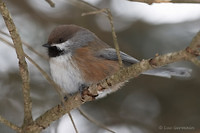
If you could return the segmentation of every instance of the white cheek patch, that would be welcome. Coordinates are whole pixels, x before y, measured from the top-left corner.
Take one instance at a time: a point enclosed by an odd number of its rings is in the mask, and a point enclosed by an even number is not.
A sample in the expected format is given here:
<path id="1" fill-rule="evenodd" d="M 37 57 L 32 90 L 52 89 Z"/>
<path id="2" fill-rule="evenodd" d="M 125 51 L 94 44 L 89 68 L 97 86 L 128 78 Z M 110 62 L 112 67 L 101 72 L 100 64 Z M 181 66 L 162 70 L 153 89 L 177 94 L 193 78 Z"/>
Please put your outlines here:
<path id="1" fill-rule="evenodd" d="M 69 40 L 62 43 L 58 44 L 52 44 L 52 46 L 55 46 L 61 50 L 68 50 L 70 48 L 68 47 L 72 45 L 72 42 Z"/>

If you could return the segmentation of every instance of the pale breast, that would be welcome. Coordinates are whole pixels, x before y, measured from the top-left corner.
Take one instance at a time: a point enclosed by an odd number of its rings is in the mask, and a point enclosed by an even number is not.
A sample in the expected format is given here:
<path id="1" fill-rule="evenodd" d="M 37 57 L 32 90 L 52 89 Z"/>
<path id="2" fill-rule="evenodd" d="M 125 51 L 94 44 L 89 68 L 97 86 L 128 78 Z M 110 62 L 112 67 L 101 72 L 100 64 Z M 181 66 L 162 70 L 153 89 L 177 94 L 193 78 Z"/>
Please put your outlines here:
<path id="1" fill-rule="evenodd" d="M 83 84 L 82 78 L 80 74 L 80 72 L 75 62 L 73 60 L 72 62 L 71 54 L 66 54 L 64 55 L 55 57 L 50 59 L 50 66 L 51 74 L 53 79 L 60 87 L 64 89 L 63 92 L 63 93 L 67 93 L 71 94 L 77 92 L 81 84 Z"/>

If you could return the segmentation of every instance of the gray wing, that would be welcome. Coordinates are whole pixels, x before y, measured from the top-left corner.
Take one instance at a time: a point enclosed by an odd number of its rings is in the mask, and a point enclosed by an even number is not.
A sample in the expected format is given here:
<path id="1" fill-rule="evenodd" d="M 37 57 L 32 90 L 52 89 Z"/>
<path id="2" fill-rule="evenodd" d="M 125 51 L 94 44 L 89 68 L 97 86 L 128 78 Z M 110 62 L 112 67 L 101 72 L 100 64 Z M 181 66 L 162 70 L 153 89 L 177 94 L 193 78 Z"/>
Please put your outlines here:
<path id="1" fill-rule="evenodd" d="M 96 56 L 99 57 L 104 58 L 109 60 L 113 60 L 117 61 L 118 59 L 116 52 L 116 50 L 112 48 L 105 48 L 107 49 L 103 49 L 96 53 Z M 139 62 L 138 60 L 128 55 L 123 52 L 120 51 L 120 55 L 124 64 L 127 65 L 135 64 L 135 63 Z"/>
<path id="2" fill-rule="evenodd" d="M 187 78 L 191 76 L 191 74 L 192 70 L 187 68 L 177 67 L 162 67 L 158 68 L 146 71 L 141 74 L 150 75 L 163 77 L 170 78 L 172 77 L 170 76 L 181 77 Z M 96 53 L 97 57 L 99 57 L 110 60 L 116 60 L 117 62 L 118 58 L 116 52 L 116 50 L 112 48 L 105 48 L 107 49 L 100 50 L 100 51 Z M 122 52 L 120 52 L 120 55 L 124 64 L 127 65 L 131 65 L 136 63 L 139 62 L 138 60 Z"/>

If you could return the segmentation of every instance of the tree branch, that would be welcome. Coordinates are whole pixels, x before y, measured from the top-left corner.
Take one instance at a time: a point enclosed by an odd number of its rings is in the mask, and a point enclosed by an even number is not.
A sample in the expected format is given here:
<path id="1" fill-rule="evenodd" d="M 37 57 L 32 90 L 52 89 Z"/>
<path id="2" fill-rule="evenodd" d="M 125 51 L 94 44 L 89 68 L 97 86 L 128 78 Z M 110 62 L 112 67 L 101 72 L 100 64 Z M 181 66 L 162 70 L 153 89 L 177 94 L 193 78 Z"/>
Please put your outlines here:
<path id="1" fill-rule="evenodd" d="M 78 133 L 78 130 L 72 116 L 70 112 L 69 111 L 68 115 L 71 121 L 76 133 Z"/>
<path id="2" fill-rule="evenodd" d="M 91 94 L 96 95 L 101 89 L 99 91 L 99 86 L 106 89 L 119 83 L 122 82 L 129 80 L 131 78 L 137 77 L 139 75 L 143 72 L 147 70 L 162 66 L 171 63 L 183 60 L 189 60 L 194 57 L 198 55 L 196 55 L 192 52 L 188 52 L 188 48 L 184 49 L 177 52 L 170 53 L 163 55 L 157 56 L 151 59 L 143 60 L 140 62 L 131 66 L 126 68 L 122 68 L 121 70 L 117 72 L 113 75 L 103 80 L 97 84 L 92 85 L 87 89 Z M 58 105 L 49 110 L 45 113 L 39 117 L 37 118 L 35 122 L 42 127 L 47 127 L 51 122 L 56 120 L 66 113 L 70 112 L 69 111 L 78 107 L 83 103 L 81 99 L 81 95 L 82 94 L 78 93 L 73 96 L 69 97 L 69 98 L 64 104 L 66 108 L 64 108 L 60 105 Z M 197 46 L 199 45 L 196 45 L 200 43 L 199 37 L 200 35 L 200 31 L 194 38 L 190 45 L 191 46 Z M 85 97 L 85 103 L 94 99 L 87 95 Z"/>
<path id="3" fill-rule="evenodd" d="M 129 1 L 136 2 L 140 2 L 149 4 L 158 3 L 200 3 L 200 0 L 127 0 Z"/>
<path id="4" fill-rule="evenodd" d="M 22 42 L 19 35 L 17 31 L 14 23 L 6 6 L 2 1 L 3 0 L 0 0 L 0 11 L 2 15 L 6 25 L 10 33 L 12 39 L 15 46 L 16 53 L 19 60 L 19 67 L 20 73 L 22 80 L 22 85 L 24 100 L 24 124 L 27 124 L 33 122 L 31 111 L 32 109 L 32 104 L 30 96 L 29 76 L 29 74 L 26 61 L 25 62 L 24 52 L 22 46 Z"/>
<path id="5" fill-rule="evenodd" d="M 18 132 L 19 133 L 21 133 L 22 129 L 21 131 L 21 128 L 10 122 L 4 118 L 0 115 L 0 122 L 6 125 L 12 129 Z"/>
<path id="6" fill-rule="evenodd" d="M 99 122 L 95 120 L 89 116 L 80 108 L 76 109 L 79 111 L 82 116 L 83 116 L 89 121 L 102 128 L 108 131 L 108 132 L 115 133 L 114 131 L 106 127 L 106 126 Z"/>
<path id="7" fill-rule="evenodd" d="M 143 72 L 147 70 L 162 66 L 171 63 L 183 60 L 188 60 L 193 57 L 196 56 L 188 52 L 186 47 L 186 49 L 171 53 L 165 54 L 166 55 L 156 56 L 155 58 L 144 60 L 138 63 L 126 68 L 122 68 L 121 70 L 117 72 L 113 75 L 103 80 L 97 84 L 92 85 L 87 89 L 90 93 L 94 95 L 98 94 L 98 91 L 100 91 L 99 87 L 104 88 L 106 89 L 119 83 L 122 82 L 129 80 L 131 78 L 137 77 L 139 75 Z M 83 104 L 81 97 L 82 97 L 80 93 L 77 93 L 69 98 L 64 104 L 66 108 L 62 108 L 64 107 L 62 105 L 58 105 L 49 110 L 45 113 L 36 119 L 35 122 L 36 123 L 42 127 L 46 128 L 51 122 L 56 120 L 60 118 L 63 115 L 67 113 L 71 110 L 76 108 Z M 85 101 L 84 102 L 92 101 L 94 99 L 93 98 L 87 95 L 84 96 Z"/>
<path id="8" fill-rule="evenodd" d="M 7 9 L 6 8 L 4 3 L 0 0 L 0 10 L 7 26 L 9 30 L 14 43 L 19 62 L 21 77 L 22 77 L 25 108 L 24 110 L 25 114 L 23 129 L 22 128 L 16 129 L 19 127 L 15 126 L 16 130 L 21 131 L 21 130 L 26 131 L 26 133 L 35 132 L 33 133 L 38 133 L 42 130 L 49 126 L 52 122 L 60 118 L 60 117 L 83 104 L 85 102 L 95 100 L 90 96 L 86 94 L 82 95 L 79 91 L 74 95 L 69 97 L 67 101 L 63 102 L 63 106 L 59 104 L 46 112 L 42 115 L 37 118 L 34 122 L 32 122 L 31 107 L 30 95 L 29 80 L 27 65 L 25 61 L 25 57 L 30 60 L 32 59 L 29 56 L 25 54 L 22 48 L 22 44 L 19 36 L 16 31 L 16 29 Z M 151 59 L 143 60 L 140 62 L 129 67 L 122 68 L 117 72 L 113 75 L 101 81 L 97 84 L 92 85 L 86 89 L 90 93 L 94 95 L 98 94 L 98 92 L 102 90 L 102 88 L 106 89 L 119 83 L 124 82 L 139 75 L 143 72 L 147 70 L 155 68 L 171 63 L 183 60 L 193 61 L 191 60 L 197 59 L 194 61 L 199 63 L 197 56 L 199 57 L 200 31 L 194 38 L 190 45 L 186 49 L 176 52 L 170 53 L 163 55 L 157 56 Z M 0 122 L 1 122 L 9 126 L 10 125 L 9 121 L 5 120 L 0 115 Z M 84 102 L 82 100 L 82 96 L 84 97 Z M 29 122 L 29 125 L 24 123 Z"/>
<path id="9" fill-rule="evenodd" d="M 34 65 L 39 71 L 43 76 L 50 84 L 51 85 L 56 89 L 57 93 L 58 93 L 61 100 L 62 102 L 63 98 L 62 93 L 61 94 L 61 89 L 51 78 L 37 63 L 29 56 L 25 53 L 24 52 L 24 56 L 28 59 L 28 61 Z M 0 41 L 1 40 L 11 47 L 14 48 L 13 44 L 5 40 L 4 38 L 0 37 Z M 37 53 L 38 52 L 34 53 L 37 54 Z"/>
<path id="10" fill-rule="evenodd" d="M 55 86 L 53 87 L 57 90 L 58 94 L 61 93 L 59 89 L 61 88 L 56 88 L 59 86 L 54 84 L 57 84 L 52 82 L 54 82 L 42 68 L 30 57 L 25 53 L 25 57 L 36 67 L 45 78 L 52 86 Z M 104 125 L 96 121 L 87 115 L 84 111 L 79 108 L 78 109 L 78 110 L 81 114 L 82 115 L 88 120 L 100 127 L 105 129 L 106 130 L 110 132 L 115 133 L 115 132 L 108 128 Z M 32 47 L 27 44 L 24 46 L 28 46 L 29 49 L 33 52 L 39 56 L 43 58 L 44 57 L 32 48 Z M 14 45 L 6 40 L 0 36 L 0 40 L 4 42 L 11 47 L 14 48 Z M 77 129 L 74 123 L 72 116 L 71 117 L 69 113 L 69 115 L 71 120 L 74 127 L 77 133 Z M 7 37 L 11 37 L 9 35 L 4 32 L 0 31 L 0 33 L 1 33 L 7 36 Z M 24 41 L 23 44 L 25 44 Z M 44 59 L 46 59 L 45 57 Z"/>
<path id="11" fill-rule="evenodd" d="M 25 46 L 31 51 L 40 57 L 46 60 L 48 60 L 48 57 L 43 55 L 38 52 L 27 43 L 22 40 L 23 45 Z M 1 34 L 11 38 L 11 36 L 5 32 L 1 30 L 0 31 Z M 1 40 L 2 40 L 7 43 L 9 42 L 5 41 L 5 39 L 1 38 Z M 11 45 L 13 44 L 8 44 Z"/>

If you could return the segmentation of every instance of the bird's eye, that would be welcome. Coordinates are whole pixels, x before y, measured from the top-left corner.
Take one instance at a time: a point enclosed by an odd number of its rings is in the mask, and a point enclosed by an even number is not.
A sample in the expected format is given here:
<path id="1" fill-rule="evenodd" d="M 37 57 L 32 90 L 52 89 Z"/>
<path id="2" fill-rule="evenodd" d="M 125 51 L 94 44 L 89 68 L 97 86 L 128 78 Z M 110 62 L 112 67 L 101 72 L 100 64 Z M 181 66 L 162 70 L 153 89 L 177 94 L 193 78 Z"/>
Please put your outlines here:
<path id="1" fill-rule="evenodd" d="M 59 38 L 58 43 L 63 43 L 64 41 L 64 39 L 63 38 Z"/>

